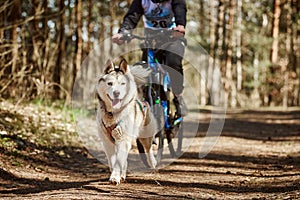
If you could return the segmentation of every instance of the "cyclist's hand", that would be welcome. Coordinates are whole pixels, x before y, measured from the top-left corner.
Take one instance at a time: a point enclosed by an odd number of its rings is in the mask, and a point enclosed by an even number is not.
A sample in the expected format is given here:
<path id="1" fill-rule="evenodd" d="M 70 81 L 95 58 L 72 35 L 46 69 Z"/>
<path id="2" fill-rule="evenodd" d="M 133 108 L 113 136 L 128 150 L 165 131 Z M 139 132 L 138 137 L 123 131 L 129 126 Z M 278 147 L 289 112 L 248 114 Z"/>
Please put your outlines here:
<path id="1" fill-rule="evenodd" d="M 117 44 L 120 45 L 124 44 L 124 42 L 126 41 L 122 40 L 123 34 L 119 33 L 118 33 L 112 36 L 112 42 Z"/>
<path id="2" fill-rule="evenodd" d="M 181 25 L 177 25 L 174 29 L 173 27 L 174 32 L 173 33 L 173 37 L 177 38 L 178 37 L 183 37 L 185 33 L 185 27 Z"/>

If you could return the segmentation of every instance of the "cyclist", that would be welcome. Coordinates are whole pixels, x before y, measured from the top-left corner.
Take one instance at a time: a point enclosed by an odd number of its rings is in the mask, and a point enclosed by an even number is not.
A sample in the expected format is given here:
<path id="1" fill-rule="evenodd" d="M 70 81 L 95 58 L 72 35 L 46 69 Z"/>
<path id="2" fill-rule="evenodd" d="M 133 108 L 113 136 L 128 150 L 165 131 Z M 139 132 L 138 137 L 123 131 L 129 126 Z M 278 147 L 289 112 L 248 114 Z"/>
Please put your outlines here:
<path id="1" fill-rule="evenodd" d="M 183 90 L 183 75 L 182 58 L 184 54 L 186 42 L 185 37 L 184 39 L 186 20 L 186 0 L 134 0 L 130 6 L 129 10 L 125 16 L 118 32 L 112 37 L 112 41 L 120 45 L 124 43 L 122 39 L 124 33 L 127 33 L 136 27 L 141 17 L 143 16 L 144 25 L 146 34 L 156 30 L 167 29 L 173 29 L 174 33 L 173 35 L 175 39 L 164 49 L 168 49 L 168 51 L 164 51 L 164 64 L 168 66 L 167 70 L 170 76 L 172 90 L 174 94 L 174 102 L 177 111 L 177 115 L 182 116 L 187 115 L 187 108 L 182 96 Z M 143 52 L 143 60 L 147 61 L 147 55 Z"/>

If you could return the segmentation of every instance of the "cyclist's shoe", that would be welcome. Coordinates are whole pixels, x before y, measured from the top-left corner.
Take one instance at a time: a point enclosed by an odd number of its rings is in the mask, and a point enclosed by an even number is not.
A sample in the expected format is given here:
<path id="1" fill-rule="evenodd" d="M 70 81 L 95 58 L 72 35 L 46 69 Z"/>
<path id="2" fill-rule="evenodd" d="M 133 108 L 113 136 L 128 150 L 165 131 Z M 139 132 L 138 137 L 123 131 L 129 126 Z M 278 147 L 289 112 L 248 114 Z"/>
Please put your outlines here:
<path id="1" fill-rule="evenodd" d="M 182 117 L 187 115 L 188 113 L 188 109 L 185 102 L 184 101 L 183 97 L 181 96 L 183 95 L 173 95 L 175 96 L 173 100 L 174 104 L 176 108 L 177 116 L 182 116 Z"/>

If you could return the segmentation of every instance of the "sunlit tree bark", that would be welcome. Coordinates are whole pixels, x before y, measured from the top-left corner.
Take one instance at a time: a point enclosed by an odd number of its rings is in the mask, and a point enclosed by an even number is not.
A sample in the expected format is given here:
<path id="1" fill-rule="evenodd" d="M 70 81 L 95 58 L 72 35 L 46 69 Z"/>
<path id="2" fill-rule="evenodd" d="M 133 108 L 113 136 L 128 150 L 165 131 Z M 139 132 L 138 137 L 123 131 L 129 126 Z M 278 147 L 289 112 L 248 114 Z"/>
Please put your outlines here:
<path id="1" fill-rule="evenodd" d="M 276 64 L 278 60 L 278 52 L 279 34 L 279 30 L 280 12 L 281 14 L 280 5 L 280 0 L 273 0 L 274 4 L 273 15 L 273 21 L 272 34 L 273 40 L 271 54 L 271 62 L 274 64 Z"/>
<path id="2" fill-rule="evenodd" d="M 300 33 L 299 35 L 300 29 L 300 19 L 299 15 L 300 11 L 300 1 L 298 0 L 293 0 L 293 15 L 298 17 L 293 20 L 295 20 L 294 23 L 292 31 L 293 31 L 293 38 L 292 36 L 293 45 L 294 59 L 293 63 L 294 63 L 293 67 L 296 73 L 296 81 L 294 93 L 294 105 L 297 106 L 295 105 L 299 106 L 300 104 L 300 60 Z"/>
<path id="3" fill-rule="evenodd" d="M 223 48 L 224 36 L 223 38 L 224 30 L 224 12 L 225 8 L 224 4 L 224 0 L 219 0 L 217 24 L 215 45 L 214 50 L 214 60 L 213 64 L 214 68 L 213 67 L 212 83 L 211 96 L 213 105 L 218 105 L 224 103 L 223 100 L 223 94 L 221 94 L 222 91 L 220 86 L 221 76 L 221 65 L 222 65 L 221 61 L 221 57 L 223 54 Z"/>
<path id="4" fill-rule="evenodd" d="M 234 11 L 235 5 L 234 0 L 230 0 L 229 5 L 229 17 L 228 21 L 227 40 L 227 51 L 226 68 L 225 75 L 226 79 L 225 80 L 226 100 L 231 107 L 236 107 L 237 105 L 237 95 L 236 86 L 233 79 L 232 68 L 233 45 L 233 37 Z"/>
<path id="5" fill-rule="evenodd" d="M 77 75 L 80 76 L 80 74 L 78 74 L 80 71 L 81 64 L 82 58 L 82 49 L 83 45 L 82 32 L 82 0 L 76 0 L 76 5 L 75 9 L 76 9 L 75 13 L 76 19 L 76 34 L 75 53 L 74 65 L 73 74 L 73 82 L 75 82 L 75 79 Z"/>
<path id="6" fill-rule="evenodd" d="M 236 0 L 237 10 L 237 21 L 236 28 L 237 26 L 236 33 L 236 46 L 237 68 L 237 89 L 239 92 L 242 88 L 242 83 L 243 79 L 242 74 L 242 37 L 242 10 L 243 0 Z"/>
<path id="7" fill-rule="evenodd" d="M 215 45 L 216 47 L 215 40 L 216 29 L 215 6 L 215 0 L 211 0 L 210 2 L 209 0 L 209 40 L 210 44 L 209 45 L 209 63 L 207 77 L 208 75 L 207 81 L 207 85 L 210 90 L 212 89 L 213 74 L 215 53 Z M 208 100 L 211 101 L 211 99 Z M 212 95 L 211 93 L 210 96 Z M 209 103 L 211 103 L 210 101 Z"/>

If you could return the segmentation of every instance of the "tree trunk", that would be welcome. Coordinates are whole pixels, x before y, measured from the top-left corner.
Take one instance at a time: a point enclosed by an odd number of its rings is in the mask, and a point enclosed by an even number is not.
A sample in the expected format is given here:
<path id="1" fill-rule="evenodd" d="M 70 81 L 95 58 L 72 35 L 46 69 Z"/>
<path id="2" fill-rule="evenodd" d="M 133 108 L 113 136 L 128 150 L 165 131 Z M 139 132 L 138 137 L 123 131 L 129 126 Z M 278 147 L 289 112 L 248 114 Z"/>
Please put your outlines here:
<path id="1" fill-rule="evenodd" d="M 254 70 L 253 77 L 254 85 L 254 89 L 251 94 L 251 106 L 255 107 L 259 107 L 261 104 L 259 90 L 258 91 L 259 85 L 259 56 L 258 52 L 256 52 L 254 53 L 253 66 Z"/>
<path id="2" fill-rule="evenodd" d="M 205 106 L 207 103 L 207 87 L 208 87 L 207 83 L 209 78 L 208 75 L 208 70 L 211 70 L 212 65 L 211 67 L 209 64 L 208 68 L 204 67 L 201 67 L 200 72 L 201 76 L 200 79 L 200 104 L 201 106 Z M 199 20 L 199 34 L 203 39 L 205 36 L 205 8 L 204 1 L 202 0 L 200 0 L 199 4 L 200 6 L 200 10 L 199 8 L 200 13 Z M 211 77 L 211 73 L 210 71 L 210 75 Z"/>
<path id="3" fill-rule="evenodd" d="M 5 62 L 3 54 L 5 52 L 5 48 L 1 45 L 5 44 L 4 34 L 4 30 L 2 29 L 0 29 L 0 66 L 5 66 Z M 3 26 L 4 26 L 5 22 L 4 12 L 6 11 L 3 10 L 0 14 L 0 25 Z M 1 77 L 3 72 L 4 71 L 1 71 L 5 69 L 1 69 L 0 72 L 0 77 Z M 2 7 L 5 7 L 3 6 L 4 5 L 0 6 L 0 9 L 4 9 Z"/>
<path id="4" fill-rule="evenodd" d="M 293 28 L 293 41 L 294 61 L 294 69 L 296 72 L 296 80 L 297 80 L 295 84 L 294 97 L 295 95 L 294 104 L 295 106 L 299 106 L 300 104 L 300 61 L 300 33 L 299 35 L 300 29 L 300 19 L 299 15 L 300 11 L 300 1 L 298 0 L 294 0 L 293 3 L 293 12 L 296 17 L 298 14 L 298 18 L 294 21 L 295 24 Z"/>
<path id="5" fill-rule="evenodd" d="M 58 84 L 54 86 L 54 90 L 55 94 L 54 93 L 54 98 L 60 98 L 60 88 L 58 85 L 61 85 L 61 70 L 62 68 L 65 64 L 65 54 L 66 50 L 65 45 L 65 14 L 64 9 L 65 11 L 65 6 L 64 1 L 58 1 L 59 5 L 59 9 L 61 13 L 59 23 L 60 23 L 59 26 L 60 27 L 58 42 L 59 47 L 58 52 L 56 63 L 55 67 L 54 65 L 53 82 Z"/>
<path id="6" fill-rule="evenodd" d="M 97 56 L 99 54 L 98 64 L 99 63 L 103 63 L 104 65 L 106 61 L 104 57 L 100 55 L 102 51 L 103 52 L 108 51 L 107 47 L 105 47 L 104 43 L 106 35 L 105 32 L 106 32 L 105 19 L 105 15 L 101 13 L 103 13 L 103 12 L 101 5 L 98 9 L 98 11 L 100 14 L 100 18 L 99 25 L 100 23 L 99 29 L 100 27 L 99 39 L 100 47 L 97 52 Z M 96 71 L 102 73 L 101 69 L 99 66 Z M 128 5 L 130 5 L 129 3 Z"/>
<path id="7" fill-rule="evenodd" d="M 207 81 L 207 86 L 211 91 L 212 86 L 213 74 L 214 65 L 214 61 L 215 55 L 214 56 L 215 50 L 215 36 L 216 32 L 215 25 L 216 24 L 215 19 L 215 4 L 214 6 L 215 0 L 211 0 L 209 6 L 209 27 L 210 27 L 209 32 L 210 43 L 209 50 L 209 63 L 207 75 L 208 76 Z M 209 104 L 211 104 L 211 100 L 209 97 Z M 210 96 L 212 95 L 211 93 Z"/>
<path id="8" fill-rule="evenodd" d="M 65 43 L 64 45 L 66 50 L 65 51 L 65 60 L 65 64 L 61 66 L 61 76 L 60 78 L 61 84 L 64 88 L 68 88 L 68 91 L 72 92 L 72 90 L 74 86 L 73 84 L 74 84 L 73 80 L 75 80 L 74 74 L 76 74 L 75 69 L 75 51 L 73 50 L 73 46 L 75 46 L 72 40 L 74 35 L 74 26 L 76 19 L 76 10 L 75 8 L 71 8 L 72 0 L 68 0 L 67 3 L 66 20 L 66 24 L 68 28 L 68 30 L 65 34 Z"/>
<path id="9" fill-rule="evenodd" d="M 95 67 L 96 69 L 97 64 L 95 63 L 95 59 L 94 59 L 90 57 L 92 59 L 85 59 L 85 63 L 83 66 L 82 70 L 81 70 L 83 74 L 82 77 L 83 82 L 84 81 L 83 86 L 84 84 L 83 93 L 83 98 L 85 102 L 88 102 L 90 100 L 91 92 L 90 88 L 93 88 L 94 81 L 90 78 L 93 77 L 97 73 Z M 87 3 L 88 9 L 88 20 L 87 18 L 88 25 L 87 23 L 88 29 L 87 27 L 88 33 L 88 38 L 86 51 L 87 55 L 88 53 L 92 53 L 93 55 L 92 46 L 92 42 L 91 38 L 93 30 L 92 12 L 92 8 L 93 4 L 92 5 L 92 0 L 88 0 L 88 5 Z"/>
<path id="10" fill-rule="evenodd" d="M 205 33 L 205 11 L 204 4 L 204 0 L 200 0 L 200 9 L 199 24 L 199 33 L 201 37 L 204 37 Z M 214 0 L 211 0 L 211 2 L 214 2 Z"/>
<path id="11" fill-rule="evenodd" d="M 93 24 L 94 24 L 92 20 L 93 20 L 92 17 L 92 6 L 93 8 L 92 0 L 88 0 L 88 25 L 87 24 L 88 28 L 88 33 L 87 33 L 88 35 L 87 50 L 86 50 L 88 54 L 89 52 L 92 48 L 92 44 L 91 35 L 93 31 Z"/>
<path id="12" fill-rule="evenodd" d="M 234 14 L 234 6 L 235 8 L 234 0 L 230 0 L 229 5 L 229 18 L 228 22 L 227 41 L 227 51 L 226 68 L 225 77 L 226 77 L 225 81 L 226 101 L 232 107 L 236 107 L 237 103 L 236 88 L 235 84 L 233 80 L 232 67 L 232 58 L 233 52 L 232 54 L 233 48 L 233 34 Z"/>
<path id="13" fill-rule="evenodd" d="M 111 15 L 110 22 L 110 36 L 109 34 L 110 38 L 114 35 L 113 34 L 114 23 L 115 17 L 114 7 L 115 3 L 114 0 L 111 0 L 110 3 L 110 11 L 109 9 L 110 13 L 110 17 Z M 113 47 L 112 43 L 110 46 L 110 51 L 109 49 L 110 55 L 112 55 Z"/>
<path id="14" fill-rule="evenodd" d="M 11 74 L 14 75 L 19 71 L 21 71 L 21 67 L 18 67 L 19 50 L 18 35 L 17 29 L 18 29 L 17 21 L 19 20 L 20 16 L 20 1 L 18 0 L 14 0 L 13 3 L 13 5 L 11 11 L 11 21 L 13 22 L 13 26 L 11 30 L 12 49 L 11 58 L 11 64 L 12 62 L 11 70 Z M 13 87 L 10 92 L 12 97 L 16 97 L 20 98 L 22 96 L 18 96 L 18 89 L 15 87 Z M 21 80 L 25 75 L 26 74 L 21 74 L 20 78 L 19 76 L 17 82 L 18 83 L 22 82 Z"/>
<path id="15" fill-rule="evenodd" d="M 286 35 L 286 49 L 285 53 L 286 53 L 284 60 L 283 58 L 284 62 L 282 64 L 282 71 L 284 75 L 284 81 L 283 79 L 284 84 L 282 90 L 283 88 L 283 101 L 282 101 L 284 109 L 285 108 L 287 108 L 289 103 L 288 101 L 289 97 L 289 63 L 291 63 L 291 61 L 290 59 L 292 51 L 291 52 L 292 46 L 292 41 L 291 43 L 292 37 L 292 17 L 291 0 L 287 0 L 284 7 L 286 11 L 286 17 L 287 19 L 285 23 L 286 23 L 286 28 L 287 26 L 285 37 Z"/>
<path id="16" fill-rule="evenodd" d="M 221 83 L 221 59 L 220 59 L 223 53 L 223 42 L 224 22 L 224 8 L 225 10 L 224 4 L 224 0 L 219 0 L 218 11 L 218 17 L 216 33 L 216 41 L 214 49 L 214 60 L 213 67 L 214 65 L 213 71 L 212 84 L 211 95 L 211 99 L 212 105 L 219 105 L 225 103 L 223 97 Z"/>
<path id="17" fill-rule="evenodd" d="M 236 0 L 237 6 L 237 22 L 236 39 L 236 45 L 237 51 L 236 50 L 237 61 L 237 89 L 239 92 L 242 88 L 242 80 L 243 82 L 242 75 L 242 59 L 241 61 L 242 53 L 242 16 L 242 0 Z"/>
<path id="18" fill-rule="evenodd" d="M 76 21 L 77 28 L 76 29 L 76 36 L 75 53 L 74 66 L 75 66 L 73 70 L 73 82 L 74 84 L 77 75 L 80 76 L 80 71 L 82 55 L 82 47 L 83 43 L 82 38 L 82 0 L 76 0 L 76 5 L 75 9 Z"/>
<path id="19" fill-rule="evenodd" d="M 11 31 L 12 49 L 12 73 L 16 73 L 17 69 L 18 53 L 18 35 L 17 30 L 18 26 L 17 23 L 16 23 L 19 18 L 20 10 L 20 1 L 18 0 L 14 0 L 11 14 L 11 19 L 13 22 L 13 27 Z"/>
<path id="20" fill-rule="evenodd" d="M 278 52 L 279 34 L 279 26 L 281 10 L 280 9 L 280 0 L 274 0 L 273 19 L 272 36 L 273 38 L 271 54 L 271 60 L 272 64 L 276 64 L 278 60 Z"/>

